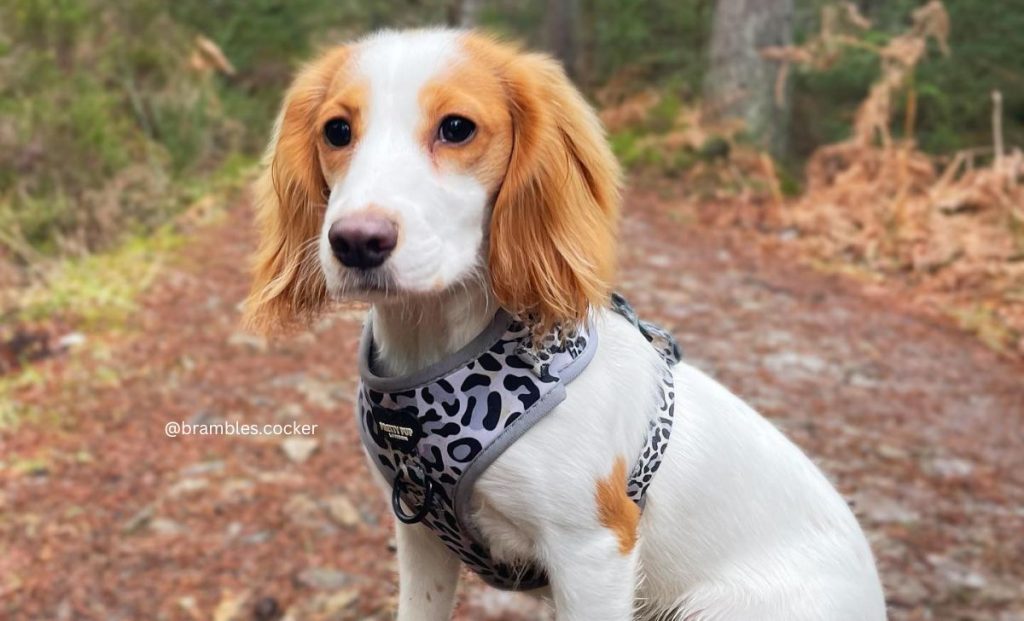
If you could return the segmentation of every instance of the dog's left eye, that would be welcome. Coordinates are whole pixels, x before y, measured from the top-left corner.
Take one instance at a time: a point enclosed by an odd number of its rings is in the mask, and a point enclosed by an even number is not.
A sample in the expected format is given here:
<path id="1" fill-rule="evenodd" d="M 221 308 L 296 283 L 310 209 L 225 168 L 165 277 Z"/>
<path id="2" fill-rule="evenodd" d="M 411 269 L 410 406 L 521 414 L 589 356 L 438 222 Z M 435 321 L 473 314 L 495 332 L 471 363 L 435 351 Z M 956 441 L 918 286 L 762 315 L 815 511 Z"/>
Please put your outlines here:
<path id="1" fill-rule="evenodd" d="M 465 142 L 475 133 L 476 125 L 470 120 L 464 117 L 455 115 L 451 115 L 444 118 L 439 126 L 438 137 L 442 142 L 456 144 Z"/>
<path id="2" fill-rule="evenodd" d="M 324 125 L 323 134 L 326 141 L 330 146 L 338 148 L 346 146 L 351 142 L 352 134 L 351 124 L 346 119 L 340 118 L 335 118 L 330 120 Z"/>

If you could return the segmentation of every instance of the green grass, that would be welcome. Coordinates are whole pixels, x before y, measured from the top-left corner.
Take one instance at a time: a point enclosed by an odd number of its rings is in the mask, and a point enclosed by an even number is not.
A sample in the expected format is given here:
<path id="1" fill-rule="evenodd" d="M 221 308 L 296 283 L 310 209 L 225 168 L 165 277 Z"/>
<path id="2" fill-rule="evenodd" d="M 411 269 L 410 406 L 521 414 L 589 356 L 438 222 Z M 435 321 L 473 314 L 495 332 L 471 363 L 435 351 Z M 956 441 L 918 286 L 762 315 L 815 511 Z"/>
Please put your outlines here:
<path id="1" fill-rule="evenodd" d="M 151 231 L 144 231 L 128 236 L 108 251 L 53 262 L 43 283 L 25 291 L 19 298 L 17 305 L 21 319 L 31 321 L 57 316 L 71 318 L 84 330 L 91 331 L 119 328 L 137 309 L 137 296 L 148 287 L 172 254 L 184 243 L 177 223 L 173 220 Z M 222 211 L 220 207 L 233 201 L 240 190 L 251 180 L 254 160 L 249 157 L 238 155 L 228 159 L 217 171 L 180 189 L 180 200 L 192 205 L 209 202 L 215 204 L 214 212 Z"/>
<path id="2" fill-rule="evenodd" d="M 164 226 L 148 236 L 132 237 L 111 251 L 62 262 L 53 271 L 45 283 L 28 291 L 22 299 L 20 314 L 26 320 L 36 320 L 55 316 L 74 317 L 81 321 L 86 331 L 120 325 L 136 308 L 136 296 L 147 288 L 166 261 L 166 255 L 181 244 L 181 239 L 172 226 Z"/>
<path id="3" fill-rule="evenodd" d="M 981 304 L 977 304 L 969 307 L 948 309 L 947 313 L 953 318 L 962 329 L 974 334 L 991 349 L 1001 352 L 1006 352 L 1009 348 L 1020 336 L 1007 326 L 993 309 Z"/>
<path id="4" fill-rule="evenodd" d="M 17 320 L 29 322 L 59 317 L 75 326 L 76 330 L 90 333 L 118 331 L 138 309 L 137 297 L 151 284 L 174 250 L 182 244 L 183 238 L 168 224 L 150 235 L 131 237 L 110 251 L 75 259 L 62 260 L 52 266 L 45 281 L 19 294 Z M 23 368 L 0 378 L 0 430 L 14 427 L 25 421 L 43 421 L 45 412 L 18 399 L 19 393 L 46 385 L 46 378 L 36 366 L 28 365 Z M 73 365 L 88 365 L 88 375 L 102 379 L 107 367 L 94 366 L 97 360 L 76 360 Z M 94 354 L 95 347 L 91 342 L 89 349 Z M 77 356 L 73 350 L 69 355 Z"/>
<path id="5" fill-rule="evenodd" d="M 16 320 L 30 322 L 59 317 L 79 330 L 90 334 L 115 333 L 123 329 L 138 310 L 139 297 L 154 281 L 164 267 L 173 260 L 186 241 L 178 221 L 172 221 L 152 231 L 129 235 L 110 250 L 76 258 L 54 260 L 47 269 L 45 279 L 38 285 L 20 292 L 16 301 Z M 206 226 L 218 220 L 225 208 L 236 201 L 241 190 L 251 182 L 254 169 L 252 157 L 232 157 L 219 169 L 201 180 L 181 189 L 182 197 L 190 198 L 193 205 L 204 205 L 200 219 L 189 218 L 189 226 Z M 24 421 L 46 421 L 45 413 L 20 401 L 17 394 L 45 385 L 46 379 L 38 367 L 28 366 L 0 379 L 0 429 L 10 428 Z M 90 338 L 88 347 L 82 350 L 82 356 L 72 350 L 72 364 L 67 377 L 88 376 L 91 385 L 114 385 L 120 380 L 109 364 L 109 353 L 100 342 Z"/>
<path id="6" fill-rule="evenodd" d="M 22 421 L 38 419 L 40 414 L 38 410 L 19 401 L 16 396 L 18 392 L 32 387 L 41 385 L 45 380 L 38 370 L 28 367 L 10 375 L 0 377 L 0 430 L 12 428 Z"/>

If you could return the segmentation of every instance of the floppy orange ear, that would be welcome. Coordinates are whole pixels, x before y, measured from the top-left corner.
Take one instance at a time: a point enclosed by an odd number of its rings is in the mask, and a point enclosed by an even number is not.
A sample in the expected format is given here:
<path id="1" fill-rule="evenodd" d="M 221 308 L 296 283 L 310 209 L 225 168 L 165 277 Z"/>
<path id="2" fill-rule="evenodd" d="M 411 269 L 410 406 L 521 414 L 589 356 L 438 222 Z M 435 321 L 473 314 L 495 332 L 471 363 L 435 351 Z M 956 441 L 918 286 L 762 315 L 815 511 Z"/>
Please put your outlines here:
<path id="1" fill-rule="evenodd" d="M 567 78 L 559 64 L 545 55 L 515 53 L 501 68 L 510 103 L 512 122 L 513 146 L 507 172 L 496 199 L 490 229 L 489 269 L 493 288 L 503 306 L 516 313 L 530 312 L 537 318 L 540 331 L 560 323 L 571 325 L 585 320 L 589 307 L 606 305 L 615 269 L 615 242 L 619 202 L 620 170 L 595 113 Z"/>
<path id="2" fill-rule="evenodd" d="M 329 83 L 348 56 L 347 48 L 336 48 L 300 71 L 287 93 L 264 160 L 264 170 L 256 184 L 255 197 L 260 240 L 253 270 L 253 282 L 245 306 L 245 321 L 249 326 L 265 332 L 290 325 L 297 320 L 309 318 L 327 303 L 326 285 L 317 261 L 317 243 L 328 192 L 318 159 L 316 142 L 321 134 L 315 126 L 317 112 L 325 97 Z"/>

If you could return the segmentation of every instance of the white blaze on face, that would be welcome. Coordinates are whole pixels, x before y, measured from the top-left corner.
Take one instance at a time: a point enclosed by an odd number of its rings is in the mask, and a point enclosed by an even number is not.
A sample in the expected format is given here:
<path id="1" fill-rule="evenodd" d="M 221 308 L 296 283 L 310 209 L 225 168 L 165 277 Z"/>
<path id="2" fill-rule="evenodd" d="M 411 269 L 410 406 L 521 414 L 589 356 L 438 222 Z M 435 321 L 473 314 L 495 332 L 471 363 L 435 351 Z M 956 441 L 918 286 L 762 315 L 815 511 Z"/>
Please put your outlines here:
<path id="1" fill-rule="evenodd" d="M 425 85 L 440 80 L 464 55 L 456 32 L 430 30 L 410 33 L 380 33 L 360 43 L 355 51 L 355 78 L 368 85 L 366 109 L 361 112 L 366 121 L 361 135 L 354 135 L 354 151 L 349 167 L 332 187 L 320 242 L 320 255 L 329 286 L 334 288 L 344 280 L 345 269 L 332 257 L 326 235 L 331 224 L 347 215 L 370 209 L 394 219 L 399 228 L 399 245 L 380 269 L 389 272 L 399 290 L 414 292 L 433 291 L 448 287 L 466 277 L 478 267 L 488 205 L 487 191 L 473 176 L 440 169 L 432 162 L 430 152 L 440 118 L 427 118 L 419 97 Z"/>

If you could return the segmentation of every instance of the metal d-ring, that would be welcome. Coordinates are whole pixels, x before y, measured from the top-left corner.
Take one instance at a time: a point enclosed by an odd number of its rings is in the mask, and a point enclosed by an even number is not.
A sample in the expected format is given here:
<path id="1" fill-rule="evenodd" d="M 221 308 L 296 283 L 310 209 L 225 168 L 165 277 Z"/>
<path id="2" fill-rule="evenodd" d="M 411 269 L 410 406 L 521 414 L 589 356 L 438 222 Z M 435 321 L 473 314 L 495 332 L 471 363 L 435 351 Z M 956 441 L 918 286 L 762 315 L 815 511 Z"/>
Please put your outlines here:
<path id="1" fill-rule="evenodd" d="M 406 524 L 414 524 L 420 522 L 425 518 L 431 507 L 433 500 L 433 495 L 434 491 L 432 479 L 428 476 L 424 476 L 424 495 L 422 505 L 413 514 L 406 514 L 403 510 L 401 504 L 401 495 L 405 488 L 405 484 L 402 479 L 402 473 L 400 470 L 393 481 L 392 502 L 393 510 L 398 520 Z"/>

